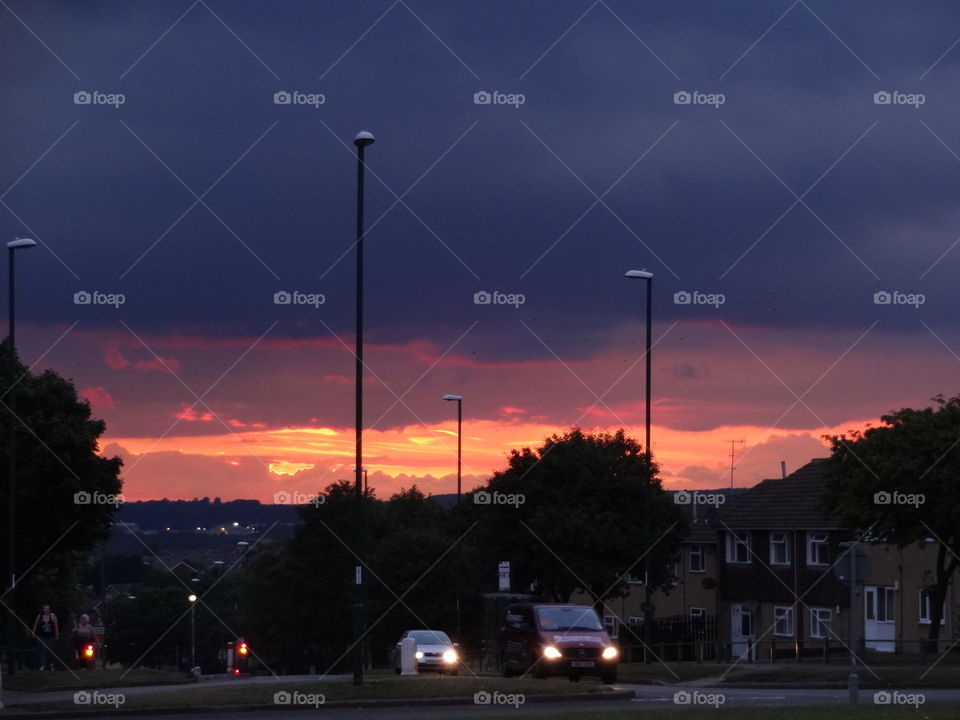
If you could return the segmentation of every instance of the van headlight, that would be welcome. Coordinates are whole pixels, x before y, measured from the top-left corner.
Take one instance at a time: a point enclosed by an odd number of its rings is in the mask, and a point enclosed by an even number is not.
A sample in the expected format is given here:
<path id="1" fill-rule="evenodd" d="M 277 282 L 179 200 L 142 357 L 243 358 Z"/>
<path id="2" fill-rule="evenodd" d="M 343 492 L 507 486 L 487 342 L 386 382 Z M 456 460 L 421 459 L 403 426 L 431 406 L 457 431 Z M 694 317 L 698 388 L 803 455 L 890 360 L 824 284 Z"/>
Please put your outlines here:
<path id="1" fill-rule="evenodd" d="M 415 652 L 415 657 L 418 661 L 424 657 L 424 653 L 423 652 L 419 650 Z"/>
<path id="2" fill-rule="evenodd" d="M 450 664 L 456 663 L 458 659 L 457 654 L 454 650 L 450 649 L 443 652 L 442 658 L 445 663 Z"/>
<path id="3" fill-rule="evenodd" d="M 602 655 L 603 659 L 610 660 L 615 659 L 618 655 L 618 651 L 616 647 L 612 646 L 609 646 L 603 649 Z"/>
<path id="4" fill-rule="evenodd" d="M 562 655 L 560 651 L 556 647 L 548 645 L 544 647 L 543 652 L 543 656 L 547 659 L 559 659 Z"/>

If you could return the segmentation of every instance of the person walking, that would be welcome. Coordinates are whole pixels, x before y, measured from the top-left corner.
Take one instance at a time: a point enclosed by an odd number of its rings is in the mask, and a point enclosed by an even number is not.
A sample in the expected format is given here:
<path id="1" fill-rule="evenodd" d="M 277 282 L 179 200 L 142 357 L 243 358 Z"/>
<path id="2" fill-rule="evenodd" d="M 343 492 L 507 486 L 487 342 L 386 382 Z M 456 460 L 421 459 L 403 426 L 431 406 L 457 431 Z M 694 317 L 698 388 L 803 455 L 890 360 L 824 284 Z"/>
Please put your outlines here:
<path id="1" fill-rule="evenodd" d="M 36 618 L 32 630 L 35 639 L 40 671 L 53 669 L 54 646 L 60 635 L 58 619 L 52 611 L 48 603 L 42 603 L 40 612 Z"/>

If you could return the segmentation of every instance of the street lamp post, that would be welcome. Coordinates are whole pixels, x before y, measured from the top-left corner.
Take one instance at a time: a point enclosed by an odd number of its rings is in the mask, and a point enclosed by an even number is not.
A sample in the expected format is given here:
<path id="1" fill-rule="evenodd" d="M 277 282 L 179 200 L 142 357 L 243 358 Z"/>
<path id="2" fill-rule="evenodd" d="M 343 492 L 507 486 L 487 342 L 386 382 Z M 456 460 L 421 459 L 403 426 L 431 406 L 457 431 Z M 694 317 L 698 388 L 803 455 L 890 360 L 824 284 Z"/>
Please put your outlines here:
<path id="1" fill-rule="evenodd" d="M 196 656 L 195 651 L 196 647 L 195 636 L 195 610 L 197 598 L 196 594 L 190 594 L 187 600 L 191 603 L 190 607 L 191 613 L 191 665 L 190 672 L 193 673 L 193 670 L 196 666 Z"/>
<path id="2" fill-rule="evenodd" d="M 624 275 L 632 279 L 641 279 L 646 281 L 646 349 L 645 358 L 646 362 L 645 379 L 645 453 L 649 465 L 652 461 L 651 440 L 651 363 L 652 341 L 652 293 L 653 273 L 643 270 L 630 270 Z M 648 662 L 647 651 L 651 639 L 652 611 L 650 583 L 650 569 L 649 565 L 650 555 L 651 520 L 650 493 L 647 492 L 644 503 L 644 566 L 645 574 L 644 583 L 645 595 L 643 633 L 645 646 L 644 657 Z"/>
<path id="3" fill-rule="evenodd" d="M 462 476 L 461 472 L 462 464 L 462 407 L 463 395 L 445 394 L 442 399 L 446 401 L 455 401 L 457 405 L 457 477 L 456 526 L 458 537 L 461 530 L 462 522 L 461 495 L 462 491 L 461 482 Z M 457 576 L 456 610 L 457 626 L 457 642 L 462 642 L 461 603 L 460 572 Z M 460 554 L 460 547 L 458 543 L 458 557 Z"/>
<path id="4" fill-rule="evenodd" d="M 366 542 L 366 521 L 364 505 L 362 476 L 363 460 L 362 452 L 363 406 L 363 263 L 364 237 L 364 181 L 365 165 L 364 156 L 365 148 L 375 142 L 374 136 L 366 131 L 360 131 L 354 140 L 357 150 L 357 207 L 356 230 L 356 289 L 355 338 L 356 346 L 355 359 L 355 441 L 356 445 L 355 480 L 355 492 L 357 503 L 359 543 L 358 550 L 360 560 L 364 558 Z M 353 685 L 363 685 L 363 643 L 366 621 L 365 599 L 362 564 L 358 564 L 355 569 L 353 623 Z"/>
<path id="5" fill-rule="evenodd" d="M 16 428 L 15 395 L 11 385 L 8 404 L 11 417 L 9 432 L 8 506 L 8 563 L 10 576 L 8 612 L 8 671 L 11 675 L 15 673 L 16 659 L 16 642 L 17 638 L 15 614 L 16 605 L 15 600 L 16 578 L 15 565 L 16 511 Z M 8 326 L 10 347 L 13 367 L 17 357 L 15 339 L 15 254 L 17 250 L 35 247 L 37 243 L 33 239 L 17 238 L 8 243 Z M 11 382 L 17 382 L 11 374 Z"/>

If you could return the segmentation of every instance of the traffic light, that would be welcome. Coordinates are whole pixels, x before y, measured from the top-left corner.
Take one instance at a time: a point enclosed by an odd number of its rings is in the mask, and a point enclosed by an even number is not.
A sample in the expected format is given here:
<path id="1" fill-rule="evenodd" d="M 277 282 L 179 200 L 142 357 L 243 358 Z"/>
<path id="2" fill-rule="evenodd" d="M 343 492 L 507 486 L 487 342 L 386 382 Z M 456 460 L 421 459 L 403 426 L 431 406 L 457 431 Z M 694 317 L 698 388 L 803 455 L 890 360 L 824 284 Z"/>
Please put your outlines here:
<path id="1" fill-rule="evenodd" d="M 241 659 L 246 659 L 249 654 L 249 647 L 247 642 L 241 639 L 238 643 L 238 657 Z"/>

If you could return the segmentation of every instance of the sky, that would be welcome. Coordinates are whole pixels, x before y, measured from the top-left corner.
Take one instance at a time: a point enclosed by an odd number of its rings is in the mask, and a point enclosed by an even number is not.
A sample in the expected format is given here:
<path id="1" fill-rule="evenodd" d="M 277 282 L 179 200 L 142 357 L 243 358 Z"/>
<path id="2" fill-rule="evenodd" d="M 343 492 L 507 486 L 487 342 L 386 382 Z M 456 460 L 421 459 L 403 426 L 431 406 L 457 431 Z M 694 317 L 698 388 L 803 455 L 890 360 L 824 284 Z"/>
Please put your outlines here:
<path id="1" fill-rule="evenodd" d="M 366 153 L 364 464 L 378 497 L 415 484 L 433 494 L 456 488 L 456 408 L 443 394 L 463 395 L 463 487 L 473 488 L 505 465 L 508 453 L 574 427 L 644 436 L 645 281 L 624 278 L 630 268 L 653 272 L 652 448 L 667 488 L 714 488 L 730 484 L 730 447 L 736 451 L 733 483 L 744 487 L 829 453 L 823 437 L 878 423 L 882 414 L 956 392 L 960 355 L 955 278 L 960 267 L 960 97 L 960 8 L 951 2 L 775 1 L 640 3 L 622 0 L 285 2 L 218 0 L 154 2 L 7 0 L 1 4 L 0 213 L 5 240 L 33 237 L 40 247 L 17 251 L 17 343 L 23 362 L 70 377 L 107 427 L 100 451 L 124 458 L 125 499 L 216 497 L 273 500 L 278 492 L 313 492 L 353 474 L 356 151 L 351 140 L 362 129 L 377 137 Z"/>

